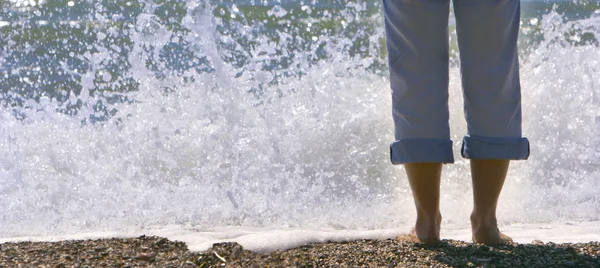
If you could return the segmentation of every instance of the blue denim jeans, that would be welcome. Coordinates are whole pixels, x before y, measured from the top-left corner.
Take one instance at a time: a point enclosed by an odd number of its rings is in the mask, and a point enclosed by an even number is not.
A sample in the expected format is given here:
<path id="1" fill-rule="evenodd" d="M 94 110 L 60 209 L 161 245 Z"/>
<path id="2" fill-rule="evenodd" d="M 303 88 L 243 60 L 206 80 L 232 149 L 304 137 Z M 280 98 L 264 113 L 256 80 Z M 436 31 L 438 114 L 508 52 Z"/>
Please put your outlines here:
<path id="1" fill-rule="evenodd" d="M 449 74 L 449 52 L 448 25 L 450 0 L 383 0 L 392 94 L 393 116 L 395 127 L 395 140 L 391 145 L 391 159 L 394 164 L 417 162 L 433 162 L 450 163 L 454 162 L 449 130 L 448 92 Z M 522 136 L 521 119 L 521 100 L 517 41 L 520 19 L 520 0 L 453 0 L 456 23 L 464 99 L 464 110 L 468 131 L 463 140 L 461 152 L 463 157 L 474 159 L 526 159 L 529 155 L 529 141 Z"/>

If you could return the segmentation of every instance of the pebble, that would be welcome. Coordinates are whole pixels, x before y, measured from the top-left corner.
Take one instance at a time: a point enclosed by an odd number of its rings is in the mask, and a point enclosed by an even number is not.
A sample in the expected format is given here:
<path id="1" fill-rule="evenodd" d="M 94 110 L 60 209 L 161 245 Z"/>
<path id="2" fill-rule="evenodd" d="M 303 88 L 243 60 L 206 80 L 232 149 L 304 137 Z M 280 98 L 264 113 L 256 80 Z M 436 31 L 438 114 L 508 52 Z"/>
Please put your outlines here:
<path id="1" fill-rule="evenodd" d="M 140 253 L 134 258 L 137 260 L 147 261 L 151 261 L 155 258 L 156 254 L 154 253 Z M 144 248 L 143 250 L 145 250 Z"/>

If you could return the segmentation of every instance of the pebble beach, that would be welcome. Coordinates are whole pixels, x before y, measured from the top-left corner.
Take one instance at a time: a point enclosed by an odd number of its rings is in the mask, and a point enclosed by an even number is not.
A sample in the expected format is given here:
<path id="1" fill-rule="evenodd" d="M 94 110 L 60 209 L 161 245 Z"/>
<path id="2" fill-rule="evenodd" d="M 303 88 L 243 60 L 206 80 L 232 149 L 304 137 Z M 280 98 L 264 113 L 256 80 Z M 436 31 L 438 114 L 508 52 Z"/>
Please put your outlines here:
<path id="1" fill-rule="evenodd" d="M 536 240 L 526 244 L 515 243 L 498 246 L 489 246 L 452 240 L 443 240 L 439 245 L 429 245 L 392 239 L 382 240 L 359 240 L 350 242 L 310 244 L 287 250 L 260 254 L 246 250 L 237 243 L 217 243 L 204 252 L 190 252 L 185 243 L 158 237 L 141 236 L 134 238 L 117 238 L 107 239 L 49 242 L 21 242 L 0 244 L 0 267 L 197 267 L 392 267 L 600 267 L 600 242 L 558 244 Z"/>

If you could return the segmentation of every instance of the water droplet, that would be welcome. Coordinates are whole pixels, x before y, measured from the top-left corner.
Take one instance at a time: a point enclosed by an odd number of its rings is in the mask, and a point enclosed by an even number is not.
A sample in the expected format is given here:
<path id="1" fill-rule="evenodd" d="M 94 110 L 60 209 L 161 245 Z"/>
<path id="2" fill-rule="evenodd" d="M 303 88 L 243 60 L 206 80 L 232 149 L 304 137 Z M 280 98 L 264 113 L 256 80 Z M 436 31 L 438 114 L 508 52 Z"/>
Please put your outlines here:
<path id="1" fill-rule="evenodd" d="M 112 79 L 112 75 L 108 72 L 104 72 L 102 75 L 102 80 L 105 82 L 110 82 Z"/>
<path id="2" fill-rule="evenodd" d="M 270 16 L 274 16 L 279 18 L 284 16 L 288 14 L 288 12 L 280 6 L 279 5 L 275 5 L 269 12 L 268 10 L 268 15 Z"/>
<path id="3" fill-rule="evenodd" d="M 538 19 L 537 18 L 533 18 L 529 21 L 531 25 L 536 25 L 538 23 Z"/>

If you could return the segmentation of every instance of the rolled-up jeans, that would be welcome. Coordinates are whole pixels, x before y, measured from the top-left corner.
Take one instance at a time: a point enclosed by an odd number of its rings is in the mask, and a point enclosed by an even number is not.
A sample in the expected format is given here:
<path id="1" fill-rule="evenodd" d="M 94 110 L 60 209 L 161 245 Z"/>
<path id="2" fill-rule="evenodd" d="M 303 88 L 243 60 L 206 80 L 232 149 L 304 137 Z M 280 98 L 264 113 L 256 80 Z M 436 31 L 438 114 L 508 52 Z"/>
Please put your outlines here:
<path id="1" fill-rule="evenodd" d="M 449 42 L 448 38 L 449 0 L 383 0 L 392 94 L 393 116 L 395 128 L 395 140 L 390 147 L 392 164 L 431 162 L 454 163 L 449 129 L 448 92 L 449 76 Z M 521 101 L 517 41 L 520 18 L 520 0 L 453 0 L 456 21 L 464 102 L 464 112 L 468 128 L 462 143 L 461 156 L 471 159 L 506 159 L 513 160 L 526 159 L 529 155 L 529 141 L 522 136 Z"/>

